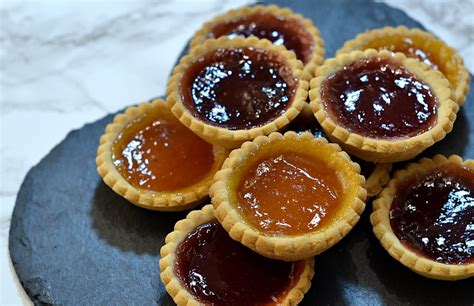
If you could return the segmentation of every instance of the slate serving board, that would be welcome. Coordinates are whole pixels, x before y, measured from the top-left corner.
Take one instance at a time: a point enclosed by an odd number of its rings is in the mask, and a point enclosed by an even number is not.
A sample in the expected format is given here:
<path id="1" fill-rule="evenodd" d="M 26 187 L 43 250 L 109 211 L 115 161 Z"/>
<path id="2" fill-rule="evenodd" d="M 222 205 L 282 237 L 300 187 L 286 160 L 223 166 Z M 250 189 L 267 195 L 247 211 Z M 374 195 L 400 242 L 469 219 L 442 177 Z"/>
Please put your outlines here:
<path id="1" fill-rule="evenodd" d="M 159 250 L 167 233 L 171 231 L 175 222 L 185 217 L 185 213 L 161 213 L 148 211 L 131 205 L 106 186 L 96 172 L 95 157 L 99 139 L 106 125 L 112 121 L 114 114 L 72 132 L 37 165 L 29 171 L 20 189 L 11 222 L 9 248 L 12 260 L 20 281 L 34 304 L 113 305 L 174 305 L 159 278 Z M 474 303 L 474 279 L 455 282 L 443 282 L 426 279 L 411 272 L 389 256 L 374 236 L 368 217 L 372 209 L 370 202 L 360 221 L 351 233 L 332 249 L 317 257 L 313 285 L 301 305 L 445 305 L 449 304 L 470 305 Z M 324 38 L 327 58 L 333 55 L 344 41 L 367 29 L 393 25 L 421 26 L 400 11 L 371 1 L 307 1 L 271 1 L 281 6 L 287 6 L 312 19 Z M 427 151 L 424 155 L 430 156 L 436 153 L 451 154 L 455 153 L 467 158 L 474 158 L 474 127 L 470 122 L 474 115 L 474 95 L 472 91 L 462 108 L 452 133 L 444 140 Z"/>

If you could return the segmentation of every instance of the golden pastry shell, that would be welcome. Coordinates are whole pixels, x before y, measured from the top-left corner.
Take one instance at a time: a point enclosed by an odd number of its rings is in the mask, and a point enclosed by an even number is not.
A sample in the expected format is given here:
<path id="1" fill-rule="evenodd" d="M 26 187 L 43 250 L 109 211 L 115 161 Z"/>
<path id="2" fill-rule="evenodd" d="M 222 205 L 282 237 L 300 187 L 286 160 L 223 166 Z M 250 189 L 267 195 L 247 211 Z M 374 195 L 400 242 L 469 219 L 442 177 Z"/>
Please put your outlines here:
<path id="1" fill-rule="evenodd" d="M 273 45 L 269 40 L 252 37 L 247 38 L 239 37 L 231 39 L 227 37 L 221 37 L 217 39 L 209 39 L 201 44 L 190 49 L 189 54 L 181 58 L 179 65 L 175 67 L 167 88 L 168 98 L 168 102 L 174 115 L 187 127 L 202 138 L 209 142 L 223 146 L 227 148 L 235 148 L 240 146 L 244 142 L 255 138 L 260 135 L 267 135 L 272 132 L 280 130 L 290 123 L 300 112 L 307 98 L 308 82 L 308 75 L 302 71 L 302 62 L 296 59 L 294 52 L 286 50 L 285 47 Z M 298 79 L 297 87 L 293 99 L 288 105 L 286 111 L 281 115 L 265 125 L 248 129 L 231 130 L 209 124 L 193 116 L 183 103 L 180 92 L 180 87 L 181 80 L 187 70 L 193 63 L 206 54 L 218 49 L 248 48 L 264 49 L 265 51 L 278 53 L 281 59 L 290 67 L 293 72 L 293 76 Z"/>
<path id="2" fill-rule="evenodd" d="M 170 295 L 178 306 L 185 305 L 201 305 L 188 291 L 181 283 L 174 273 L 174 268 L 176 257 L 176 249 L 179 245 L 187 236 L 191 232 L 199 226 L 215 219 L 213 205 L 206 205 L 200 210 L 191 211 L 184 220 L 179 221 L 175 224 L 174 231 L 168 234 L 165 240 L 165 245 L 160 249 L 161 258 L 159 262 L 160 272 L 160 277 L 165 286 L 166 290 Z M 279 305 L 296 305 L 302 300 L 304 295 L 309 289 L 311 285 L 311 280 L 314 274 L 314 258 L 305 259 L 305 265 L 299 279 L 280 302 Z"/>
<path id="3" fill-rule="evenodd" d="M 368 177 L 367 177 L 365 182 L 364 187 L 367 191 L 367 197 L 371 197 L 375 196 L 380 193 L 380 192 L 390 179 L 390 172 L 392 169 L 392 164 L 388 163 L 380 163 L 375 165 L 375 167 Z"/>
<path id="4" fill-rule="evenodd" d="M 161 99 L 156 99 L 149 103 L 147 102 L 142 103 L 137 106 L 127 108 L 124 113 L 121 113 L 115 116 L 113 122 L 107 125 L 105 132 L 101 137 L 96 159 L 97 170 L 104 182 L 118 194 L 126 199 L 133 204 L 150 210 L 169 211 L 179 211 L 189 209 L 198 205 L 208 196 L 208 192 L 214 174 L 220 167 L 229 152 L 225 149 L 215 145 L 213 146 L 214 164 L 209 174 L 196 184 L 174 192 L 156 192 L 138 189 L 125 180 L 115 166 L 112 157 L 113 145 L 119 134 L 131 123 L 146 114 L 151 112 L 157 115 L 157 119 L 161 113 L 168 118 L 175 120 L 166 102 Z"/>
<path id="5" fill-rule="evenodd" d="M 415 272 L 426 277 L 441 280 L 456 280 L 463 279 L 474 276 L 474 264 L 443 264 L 417 254 L 408 248 L 404 246 L 396 236 L 391 228 L 389 214 L 391 205 L 396 191 L 396 187 L 398 183 L 418 174 L 427 173 L 441 166 L 451 163 L 461 166 L 467 167 L 474 170 L 474 160 L 463 161 L 462 158 L 456 155 L 452 155 L 448 158 L 442 155 L 436 155 L 431 159 L 427 158 L 423 158 L 417 163 L 410 163 L 403 169 L 396 172 L 388 184 L 373 203 L 373 211 L 370 217 L 374 233 L 381 243 L 384 248 L 391 256 L 410 269 Z"/>
<path id="6" fill-rule="evenodd" d="M 366 190 L 362 187 L 364 183 L 364 177 L 360 175 L 360 168 L 358 164 L 352 162 L 347 154 L 341 150 L 337 144 L 331 144 L 324 138 L 315 138 L 309 131 L 299 135 L 291 131 L 283 135 L 276 132 L 266 136 L 259 136 L 251 142 L 244 143 L 240 149 L 233 150 L 224 163 L 221 170 L 216 173 L 213 184 L 210 189 L 211 200 L 215 210 L 215 216 L 232 238 L 260 254 L 267 257 L 282 260 L 297 260 L 312 257 L 330 248 L 344 237 L 358 221 L 362 212 L 365 208 Z M 245 221 L 236 204 L 231 201 L 231 191 L 228 184 L 234 173 L 234 169 L 240 165 L 252 160 L 250 156 L 264 146 L 271 145 L 282 140 L 297 141 L 310 141 L 319 146 L 327 146 L 334 156 L 334 163 L 347 163 L 349 170 L 355 174 L 349 178 L 350 174 L 344 175 L 347 185 L 351 187 L 348 193 L 354 197 L 346 196 L 341 214 L 334 222 L 322 229 L 299 235 L 271 235 L 260 232 Z"/>
<path id="7" fill-rule="evenodd" d="M 194 35 L 190 43 L 190 47 L 192 48 L 200 44 L 208 38 L 208 33 L 217 25 L 231 21 L 238 20 L 243 17 L 251 15 L 258 12 L 267 13 L 287 19 L 296 20 L 308 33 L 311 37 L 313 42 L 313 51 L 310 60 L 304 66 L 304 71 L 312 75 L 313 75 L 317 66 L 321 65 L 324 59 L 324 43 L 319 31 L 310 19 L 306 18 L 300 14 L 294 12 L 288 8 L 282 8 L 275 5 L 264 6 L 262 5 L 258 5 L 251 7 L 244 7 L 228 11 L 224 14 L 220 15 L 205 23 L 203 25 Z"/>
<path id="8" fill-rule="evenodd" d="M 388 163 L 412 159 L 424 150 L 445 137 L 452 129 L 459 107 L 451 98 L 451 92 L 449 81 L 443 76 L 441 72 L 429 69 L 427 65 L 423 65 L 415 59 L 407 58 L 403 53 L 393 53 L 387 50 L 379 51 L 372 49 L 361 51 L 354 51 L 340 54 L 334 58 L 328 59 L 316 71 L 316 77 L 311 80 L 309 94 L 311 102 L 311 107 L 318 121 L 330 139 L 340 144 L 344 150 L 364 160 L 380 163 Z M 347 65 L 365 58 L 387 58 L 400 64 L 407 70 L 429 86 L 438 100 L 437 120 L 430 130 L 415 136 L 406 138 L 379 139 L 367 137 L 351 132 L 336 122 L 327 113 L 320 92 L 322 84 L 327 78 Z"/>
<path id="9" fill-rule="evenodd" d="M 396 27 L 386 27 L 367 31 L 358 35 L 353 39 L 345 42 L 342 48 L 337 51 L 336 55 L 344 53 L 348 53 L 355 50 L 363 50 L 368 43 L 382 37 L 393 36 L 398 36 L 410 38 L 420 38 L 423 42 L 421 46 L 417 46 L 421 49 L 426 49 L 432 52 L 437 52 L 441 59 L 442 59 L 440 65 L 449 66 L 457 71 L 457 80 L 455 84 L 451 84 L 452 88 L 453 100 L 460 105 L 464 103 L 470 87 L 470 75 L 462 59 L 456 51 L 450 47 L 443 41 L 429 33 L 417 28 L 410 29 L 405 26 L 400 26 Z"/>

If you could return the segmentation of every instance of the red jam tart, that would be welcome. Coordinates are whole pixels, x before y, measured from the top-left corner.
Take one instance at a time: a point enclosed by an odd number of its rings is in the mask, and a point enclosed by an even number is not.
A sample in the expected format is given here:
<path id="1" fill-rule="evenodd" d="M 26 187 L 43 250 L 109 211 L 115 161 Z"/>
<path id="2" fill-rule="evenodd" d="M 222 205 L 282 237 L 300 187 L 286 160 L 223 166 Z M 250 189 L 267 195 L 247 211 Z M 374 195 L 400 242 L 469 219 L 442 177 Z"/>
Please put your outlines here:
<path id="1" fill-rule="evenodd" d="M 265 40 L 259 40 L 255 37 L 230 39 L 225 36 L 217 40 L 208 40 L 202 45 L 191 49 L 189 55 L 184 57 L 174 71 L 169 83 L 168 91 L 169 95 L 168 99 L 174 113 L 184 125 L 209 142 L 219 144 L 230 148 L 238 146 L 243 142 L 285 127 L 299 113 L 306 98 L 308 84 L 301 69 L 301 63 L 294 58 L 294 54 L 285 50 L 283 46 L 275 46 Z"/>
<path id="2" fill-rule="evenodd" d="M 116 116 L 113 123 L 108 126 L 104 135 L 101 139 L 101 144 L 98 150 L 97 163 L 99 173 L 103 178 L 106 184 L 133 203 L 146 208 L 158 210 L 182 210 L 198 204 L 207 194 L 208 188 L 214 174 L 220 167 L 227 153 L 225 149 L 213 145 L 203 140 L 182 125 L 171 113 L 164 100 L 156 100 L 151 103 L 146 103 L 127 109 L 125 113 Z"/>
<path id="3" fill-rule="evenodd" d="M 394 178 L 374 203 L 374 211 L 371 217 L 374 228 L 374 232 L 391 255 L 416 272 L 431 278 L 451 280 L 466 278 L 474 275 L 474 161 L 470 160 L 463 162 L 459 156 L 452 156 L 448 159 L 443 156 L 439 155 L 431 159 L 424 158 L 417 164 L 411 164 L 403 170 L 396 173 Z"/>
<path id="4" fill-rule="evenodd" d="M 214 218 L 212 206 L 208 205 L 201 210 L 190 213 L 186 219 L 177 223 L 173 232 L 167 236 L 166 243 L 161 250 L 162 259 L 160 260 L 161 278 L 170 294 L 178 305 L 273 305 L 295 305 L 301 301 L 305 292 L 309 289 L 311 279 L 314 273 L 313 264 L 313 259 L 294 261 L 280 261 L 260 256 L 236 241 L 231 239 L 228 234 Z"/>
<path id="5" fill-rule="evenodd" d="M 363 187 L 364 179 L 359 173 L 359 166 L 351 161 L 347 154 L 343 153 L 336 144 L 330 144 L 323 138 L 316 138 L 308 132 L 298 135 L 293 132 L 288 132 L 283 135 L 276 133 L 256 138 L 253 142 L 246 142 L 239 150 L 234 150 L 216 175 L 210 191 L 212 202 L 216 210 L 216 217 L 232 237 L 258 253 L 267 257 L 284 260 L 297 260 L 311 257 L 324 251 L 336 243 L 350 231 L 364 208 L 366 193 Z"/>
<path id="6" fill-rule="evenodd" d="M 246 7 L 230 11 L 207 22 L 203 26 L 195 35 L 191 42 L 191 47 L 201 44 L 205 40 L 211 38 L 218 38 L 224 36 L 234 38 L 238 36 L 247 37 L 253 36 L 263 39 L 267 39 L 276 45 L 283 45 L 287 49 L 294 52 L 299 60 L 301 60 L 305 66 L 305 70 L 312 73 L 315 67 L 322 63 L 324 54 L 323 42 L 320 36 L 319 31 L 313 24 L 311 20 L 307 19 L 300 15 L 293 12 L 287 8 L 282 8 L 273 5 L 269 6 L 262 6 Z"/>
<path id="7" fill-rule="evenodd" d="M 448 81 L 438 72 L 428 69 L 415 60 L 406 58 L 402 53 L 379 52 L 370 49 L 363 52 L 355 51 L 349 54 L 342 54 L 336 58 L 326 61 L 317 72 L 317 77 L 312 80 L 310 93 L 311 105 L 316 117 L 329 137 L 339 143 L 350 153 L 364 160 L 376 162 L 392 162 L 410 159 L 444 137 L 451 130 L 459 107 L 451 98 L 451 92 Z"/>
<path id="8" fill-rule="evenodd" d="M 464 66 L 462 58 L 457 54 L 455 50 L 446 45 L 443 41 L 436 38 L 432 35 L 419 29 L 409 29 L 403 25 L 395 28 L 391 27 L 387 27 L 380 29 L 374 29 L 358 35 L 355 39 L 346 42 L 342 48 L 336 54 L 348 53 L 355 50 L 375 49 L 380 50 L 389 50 L 393 52 L 402 52 L 408 57 L 414 58 L 434 69 L 441 71 L 449 81 L 453 89 L 454 101 L 460 105 L 464 103 L 467 94 L 469 90 L 470 76 L 466 67 Z"/>

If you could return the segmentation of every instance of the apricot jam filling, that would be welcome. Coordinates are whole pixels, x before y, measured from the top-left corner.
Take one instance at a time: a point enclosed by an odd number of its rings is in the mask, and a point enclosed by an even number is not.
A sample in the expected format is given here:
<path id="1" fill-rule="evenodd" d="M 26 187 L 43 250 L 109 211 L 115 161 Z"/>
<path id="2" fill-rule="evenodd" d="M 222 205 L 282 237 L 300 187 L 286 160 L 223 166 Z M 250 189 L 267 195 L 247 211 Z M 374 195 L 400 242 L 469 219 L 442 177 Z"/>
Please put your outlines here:
<path id="1" fill-rule="evenodd" d="M 277 305 L 295 285 L 298 281 L 304 269 L 304 261 L 293 262 L 289 261 L 280 261 L 263 257 L 245 247 L 240 243 L 231 239 L 228 234 L 216 220 L 196 227 L 178 246 L 176 252 L 176 260 L 174 270 L 181 283 L 197 300 L 205 305 Z"/>
<path id="2" fill-rule="evenodd" d="M 237 188 L 238 207 L 247 221 L 260 231 L 271 234 L 279 234 L 294 235 L 311 232 L 332 222 L 341 207 L 341 199 L 343 192 L 343 187 L 335 170 L 329 167 L 326 162 L 308 154 L 286 150 L 278 150 L 251 163 L 248 169 L 241 178 Z"/>
<path id="3" fill-rule="evenodd" d="M 162 114 L 158 117 L 153 114 L 147 114 L 128 125 L 118 136 L 113 145 L 113 152 L 112 157 L 114 164 L 122 176 L 133 186 L 139 189 L 156 192 L 167 192 L 176 191 L 194 185 L 204 178 L 212 169 L 214 161 L 213 146 L 197 136 L 177 121 L 172 115 Z"/>
<path id="4" fill-rule="evenodd" d="M 448 48 L 440 41 L 434 41 L 428 44 L 425 38 L 416 36 L 411 37 L 402 35 L 388 35 L 367 41 L 361 49 L 367 49 L 371 48 L 379 50 L 387 49 L 393 52 L 399 52 L 403 53 L 408 57 L 414 58 L 428 65 L 434 69 L 440 70 L 454 87 L 457 84 L 458 78 L 457 64 L 451 59 L 454 54 L 454 51 Z"/>
<path id="5" fill-rule="evenodd" d="M 441 263 L 450 264 L 467 264 L 474 263 L 474 170 L 455 164 L 447 164 L 424 175 L 419 175 L 399 183 L 390 209 L 390 223 L 393 231 L 404 245 L 423 256 Z"/>
<path id="6" fill-rule="evenodd" d="M 346 66 L 330 76 L 322 83 L 321 96 L 327 112 L 333 119 L 349 131 L 367 137 L 383 139 L 404 138 L 416 136 L 431 129 L 436 122 L 438 102 L 430 87 L 399 64 L 389 59 L 383 58 L 369 58 L 359 60 Z"/>
<path id="7" fill-rule="evenodd" d="M 284 45 L 286 49 L 294 51 L 298 59 L 306 64 L 310 61 L 314 43 L 312 37 L 304 27 L 298 20 L 291 18 L 287 18 L 280 16 L 276 16 L 270 13 L 264 12 L 258 12 L 245 16 L 226 22 L 214 26 L 208 34 L 208 38 L 217 38 L 223 36 L 227 36 L 232 38 L 238 36 L 245 36 L 243 37 L 255 36 L 262 39 L 264 38 L 269 40 L 276 45 Z"/>
<path id="8" fill-rule="evenodd" d="M 189 67 L 186 71 L 181 81 L 181 96 L 185 106 L 194 116 L 207 123 L 232 130 L 247 129 L 262 126 L 272 121 L 284 113 L 293 100 L 296 90 L 298 81 L 293 75 L 291 67 L 284 61 L 278 53 L 249 47 L 236 49 L 219 49 L 208 53 Z"/>

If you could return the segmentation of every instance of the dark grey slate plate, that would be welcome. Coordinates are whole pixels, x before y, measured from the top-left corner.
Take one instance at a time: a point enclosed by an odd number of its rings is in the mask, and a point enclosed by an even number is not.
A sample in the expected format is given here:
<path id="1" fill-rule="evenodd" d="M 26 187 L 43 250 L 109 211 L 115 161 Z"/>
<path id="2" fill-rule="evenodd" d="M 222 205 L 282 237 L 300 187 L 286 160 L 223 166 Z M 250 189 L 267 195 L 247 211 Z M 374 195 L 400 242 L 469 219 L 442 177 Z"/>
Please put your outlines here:
<path id="1" fill-rule="evenodd" d="M 143 210 L 128 203 L 103 184 L 95 169 L 95 154 L 99 138 L 107 124 L 112 121 L 113 114 L 73 132 L 27 174 L 19 192 L 11 223 L 9 246 L 12 261 L 21 283 L 34 303 L 83 305 L 96 304 L 152 304 L 169 305 L 173 304 L 160 281 L 158 268 L 159 250 L 167 233 L 171 231 L 175 222 L 184 217 L 185 213 L 159 213 Z M 425 279 L 413 273 L 391 258 L 382 248 L 372 233 L 368 217 L 370 210 L 370 203 L 360 222 L 346 238 L 333 248 L 316 258 L 316 272 L 313 285 L 301 305 L 448 305 L 473 305 L 474 279 L 456 282 L 444 282 Z M 367 29 L 391 25 L 421 26 L 400 11 L 369 1 L 273 1 L 282 6 L 288 6 L 312 19 L 319 28 L 325 41 L 328 56 L 332 56 L 344 41 Z M 474 95 L 472 91 L 456 122 L 454 130 L 445 140 L 428 150 L 424 155 L 457 153 L 467 158 L 474 158 L 474 127 L 470 122 L 474 115 Z"/>

